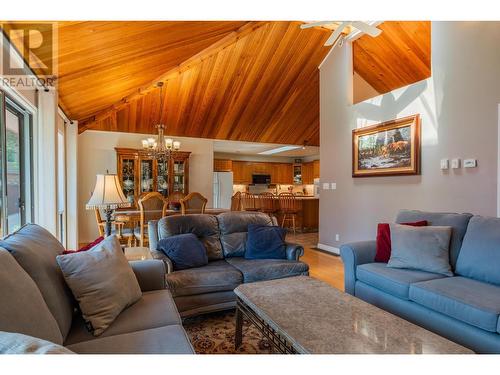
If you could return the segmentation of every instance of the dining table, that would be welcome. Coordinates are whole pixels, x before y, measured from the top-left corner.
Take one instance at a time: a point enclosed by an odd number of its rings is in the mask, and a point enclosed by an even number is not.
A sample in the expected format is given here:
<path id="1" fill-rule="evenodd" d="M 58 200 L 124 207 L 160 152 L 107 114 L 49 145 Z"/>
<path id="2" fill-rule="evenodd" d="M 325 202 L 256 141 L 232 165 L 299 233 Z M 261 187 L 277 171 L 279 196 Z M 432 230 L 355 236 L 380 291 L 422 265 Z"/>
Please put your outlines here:
<path id="1" fill-rule="evenodd" d="M 135 229 L 140 226 L 141 211 L 137 209 L 119 209 L 114 212 L 114 221 L 120 222 L 124 223 L 124 226 L 132 230 L 132 235 L 135 243 Z M 230 211 L 229 209 L 217 208 L 205 208 L 204 214 L 216 215 L 222 213 Z M 183 215 L 182 214 L 181 210 L 166 209 L 165 216 Z M 162 210 L 148 210 L 144 212 L 153 214 L 162 215 Z M 189 208 L 186 212 L 187 214 L 194 213 L 199 213 L 198 209 L 189 210 Z"/>

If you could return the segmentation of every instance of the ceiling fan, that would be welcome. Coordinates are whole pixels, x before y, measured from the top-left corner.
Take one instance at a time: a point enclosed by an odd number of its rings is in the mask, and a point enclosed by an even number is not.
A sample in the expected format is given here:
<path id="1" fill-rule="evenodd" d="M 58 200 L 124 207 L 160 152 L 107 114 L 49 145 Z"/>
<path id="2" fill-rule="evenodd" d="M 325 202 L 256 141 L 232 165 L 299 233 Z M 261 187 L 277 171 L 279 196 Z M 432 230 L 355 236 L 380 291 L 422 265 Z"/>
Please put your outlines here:
<path id="1" fill-rule="evenodd" d="M 368 23 L 361 21 L 342 21 L 325 43 L 324 46 L 334 46 L 331 48 L 335 48 L 337 44 L 343 45 L 344 37 L 342 33 L 346 27 L 351 26 L 356 29 L 373 37 L 377 37 L 383 31 L 378 28 Z M 317 22 L 306 23 L 299 26 L 301 29 L 305 29 L 315 27 L 334 24 L 337 22 L 333 21 L 319 21 Z"/>

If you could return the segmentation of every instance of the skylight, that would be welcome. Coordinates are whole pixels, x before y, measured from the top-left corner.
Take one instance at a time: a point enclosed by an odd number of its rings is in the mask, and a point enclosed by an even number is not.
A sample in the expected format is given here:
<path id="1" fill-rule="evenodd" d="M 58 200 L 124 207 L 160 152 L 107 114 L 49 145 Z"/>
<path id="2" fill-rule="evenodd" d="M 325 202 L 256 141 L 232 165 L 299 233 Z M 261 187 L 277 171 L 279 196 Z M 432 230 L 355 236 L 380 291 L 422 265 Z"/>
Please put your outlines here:
<path id="1" fill-rule="evenodd" d="M 283 152 L 298 149 L 302 147 L 300 146 L 283 146 L 281 147 L 280 147 L 260 152 L 257 154 L 264 155 L 270 155 L 279 153 Z"/>

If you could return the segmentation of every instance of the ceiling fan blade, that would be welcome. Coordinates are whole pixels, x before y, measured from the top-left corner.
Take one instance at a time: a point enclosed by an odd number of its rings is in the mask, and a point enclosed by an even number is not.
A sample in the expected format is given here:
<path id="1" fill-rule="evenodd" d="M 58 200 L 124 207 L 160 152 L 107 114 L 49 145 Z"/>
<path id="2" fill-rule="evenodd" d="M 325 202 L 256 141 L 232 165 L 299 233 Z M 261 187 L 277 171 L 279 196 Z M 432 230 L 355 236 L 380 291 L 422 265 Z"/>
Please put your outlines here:
<path id="1" fill-rule="evenodd" d="M 335 21 L 319 21 L 317 22 L 305 23 L 300 25 L 301 30 L 302 29 L 305 29 L 315 27 L 331 24 L 335 23 L 333 22 Z"/>
<path id="2" fill-rule="evenodd" d="M 360 21 L 355 21 L 351 22 L 352 26 L 361 31 L 373 37 L 376 37 L 381 34 L 382 30 L 376 27 Z"/>
<path id="3" fill-rule="evenodd" d="M 330 46 L 334 44 L 335 42 L 339 37 L 342 32 L 349 23 L 347 22 L 342 22 L 335 30 L 327 40 L 324 45 L 325 46 Z"/>

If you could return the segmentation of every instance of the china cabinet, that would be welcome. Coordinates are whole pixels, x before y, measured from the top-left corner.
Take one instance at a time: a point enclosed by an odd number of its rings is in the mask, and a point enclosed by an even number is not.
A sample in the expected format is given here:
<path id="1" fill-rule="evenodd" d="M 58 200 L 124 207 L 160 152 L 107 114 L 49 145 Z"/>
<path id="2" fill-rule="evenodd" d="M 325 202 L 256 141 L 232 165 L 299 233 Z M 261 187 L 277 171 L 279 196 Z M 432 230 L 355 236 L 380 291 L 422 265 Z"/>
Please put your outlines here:
<path id="1" fill-rule="evenodd" d="M 117 171 L 124 194 L 134 208 L 138 199 L 142 194 L 155 191 L 159 192 L 166 197 L 173 192 L 181 192 L 185 194 L 189 194 L 189 160 L 190 152 L 178 151 L 167 161 L 162 161 L 151 158 L 143 149 L 121 148 L 115 148 L 117 156 Z"/>

